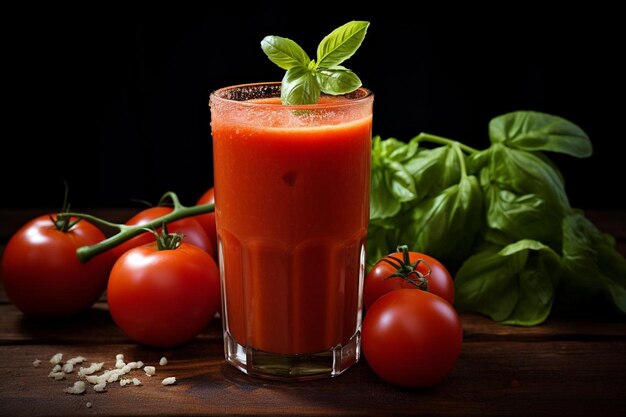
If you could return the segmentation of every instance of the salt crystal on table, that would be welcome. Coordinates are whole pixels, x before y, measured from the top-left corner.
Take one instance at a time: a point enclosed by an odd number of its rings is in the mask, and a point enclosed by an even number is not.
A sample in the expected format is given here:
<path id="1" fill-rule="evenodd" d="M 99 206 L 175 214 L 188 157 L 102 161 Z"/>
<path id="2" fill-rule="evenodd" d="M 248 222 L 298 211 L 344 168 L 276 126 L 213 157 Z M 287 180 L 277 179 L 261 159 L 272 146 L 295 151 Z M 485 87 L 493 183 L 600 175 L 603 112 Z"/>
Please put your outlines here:
<path id="1" fill-rule="evenodd" d="M 164 379 L 163 378 L 162 384 L 165 385 L 171 385 L 175 383 L 176 382 L 176 378 L 174 377 L 169 377 Z"/>

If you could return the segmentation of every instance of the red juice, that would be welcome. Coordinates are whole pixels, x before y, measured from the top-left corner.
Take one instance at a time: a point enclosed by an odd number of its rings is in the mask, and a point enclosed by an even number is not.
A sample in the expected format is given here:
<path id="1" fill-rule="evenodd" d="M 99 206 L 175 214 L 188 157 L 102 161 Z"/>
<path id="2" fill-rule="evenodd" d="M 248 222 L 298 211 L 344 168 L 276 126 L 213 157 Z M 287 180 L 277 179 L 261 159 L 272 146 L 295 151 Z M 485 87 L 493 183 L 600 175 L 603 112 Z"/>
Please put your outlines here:
<path id="1" fill-rule="evenodd" d="M 297 357 L 320 354 L 350 346 L 338 359 L 348 366 L 358 360 L 362 283 L 364 271 L 364 251 L 369 215 L 370 160 L 372 120 L 372 94 L 363 88 L 347 97 L 322 97 L 318 104 L 303 106 L 281 106 L 279 98 L 271 97 L 279 86 L 271 84 L 272 89 L 254 93 L 253 99 L 241 101 L 235 94 L 222 99 L 214 93 L 211 98 L 212 129 L 214 156 L 216 217 L 222 275 L 223 315 L 228 360 L 228 343 L 234 344 L 233 356 L 247 355 L 236 360 L 235 366 L 249 373 L 264 374 L 264 367 L 250 371 L 250 352 L 256 352 L 260 362 L 269 355 L 290 357 L 286 366 L 297 366 Z M 315 370 L 306 370 L 297 375 L 302 379 L 315 374 Z M 237 88 L 261 88 L 260 84 Z M 280 377 L 284 371 L 272 372 Z"/>

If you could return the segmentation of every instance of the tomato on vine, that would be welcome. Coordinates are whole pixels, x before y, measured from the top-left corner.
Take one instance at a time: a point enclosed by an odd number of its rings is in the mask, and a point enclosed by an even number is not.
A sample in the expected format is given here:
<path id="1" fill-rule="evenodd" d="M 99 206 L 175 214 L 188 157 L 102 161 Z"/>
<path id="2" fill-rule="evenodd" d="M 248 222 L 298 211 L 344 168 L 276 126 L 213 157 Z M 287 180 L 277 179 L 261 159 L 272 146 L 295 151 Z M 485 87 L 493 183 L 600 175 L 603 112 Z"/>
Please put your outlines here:
<path id="1" fill-rule="evenodd" d="M 110 275 L 107 294 L 110 313 L 118 326 L 133 340 L 153 347 L 173 347 L 188 341 L 202 331 L 216 313 L 220 302 L 220 287 L 218 267 L 212 257 L 204 251 L 195 246 L 182 242 L 182 236 L 178 234 L 168 234 L 165 225 L 155 243 L 143 245 L 129 250 L 118 259 L 113 268 Z"/>
<path id="2" fill-rule="evenodd" d="M 104 234 L 95 226 L 87 221 L 64 215 L 69 208 L 66 189 L 65 200 L 61 213 L 52 215 L 42 215 L 28 222 L 13 235 L 6 246 L 2 258 L 2 278 L 5 290 L 10 301 L 26 315 L 38 317 L 56 317 L 72 315 L 88 308 L 96 302 L 106 288 L 108 276 L 114 261 L 111 253 L 102 253 L 87 262 L 81 263 L 77 257 L 76 252 L 79 247 L 97 244 L 105 240 Z"/>
<path id="3" fill-rule="evenodd" d="M 454 300 L 454 283 L 452 277 L 444 265 L 434 258 L 425 254 L 408 250 L 407 245 L 398 246 L 398 251 L 380 259 L 372 268 L 365 279 L 363 301 L 367 311 L 377 299 L 388 292 L 402 288 L 408 288 L 425 290 L 436 294 L 452 304 Z"/>

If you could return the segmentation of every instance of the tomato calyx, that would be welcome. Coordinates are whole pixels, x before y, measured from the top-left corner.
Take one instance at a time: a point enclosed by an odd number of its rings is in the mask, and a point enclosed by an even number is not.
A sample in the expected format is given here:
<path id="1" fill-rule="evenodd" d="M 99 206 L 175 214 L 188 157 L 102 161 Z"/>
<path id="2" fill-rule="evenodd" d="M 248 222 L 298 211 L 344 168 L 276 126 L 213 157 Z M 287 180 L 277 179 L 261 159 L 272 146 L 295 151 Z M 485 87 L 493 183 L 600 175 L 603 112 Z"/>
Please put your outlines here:
<path id="1" fill-rule="evenodd" d="M 401 252 L 404 258 L 400 259 L 391 255 L 390 255 L 380 260 L 396 268 L 396 271 L 384 279 L 389 279 L 394 277 L 398 277 L 415 286 L 424 291 L 428 291 L 428 277 L 431 274 L 432 270 L 429 264 L 421 259 L 411 263 L 410 259 L 409 250 L 407 245 L 401 245 L 397 247 L 397 252 Z M 420 263 L 425 265 L 429 271 L 425 274 L 422 274 L 417 268 Z"/>
<path id="2" fill-rule="evenodd" d="M 70 205 L 68 202 L 68 198 L 69 188 L 67 182 L 65 182 L 65 190 L 63 204 L 60 212 L 56 214 L 56 218 L 55 219 L 51 213 L 49 216 L 50 220 L 54 225 L 57 230 L 61 232 L 66 233 L 75 225 L 82 219 L 79 218 L 72 221 L 71 216 L 66 215 L 67 212 L 68 214 L 70 209 Z"/>
<path id="3" fill-rule="evenodd" d="M 167 229 L 167 223 L 163 221 L 161 229 L 161 233 L 159 233 L 153 229 L 147 228 L 143 228 L 150 232 L 155 236 L 157 247 L 159 251 L 168 250 L 174 250 L 178 248 L 182 243 L 184 235 L 179 233 L 169 233 Z"/>
<path id="4" fill-rule="evenodd" d="M 64 215 L 64 211 L 56 215 L 56 219 L 51 215 L 49 215 L 50 220 L 58 231 L 65 233 L 69 232 L 70 229 L 78 223 L 82 219 L 71 220 L 71 217 Z"/>

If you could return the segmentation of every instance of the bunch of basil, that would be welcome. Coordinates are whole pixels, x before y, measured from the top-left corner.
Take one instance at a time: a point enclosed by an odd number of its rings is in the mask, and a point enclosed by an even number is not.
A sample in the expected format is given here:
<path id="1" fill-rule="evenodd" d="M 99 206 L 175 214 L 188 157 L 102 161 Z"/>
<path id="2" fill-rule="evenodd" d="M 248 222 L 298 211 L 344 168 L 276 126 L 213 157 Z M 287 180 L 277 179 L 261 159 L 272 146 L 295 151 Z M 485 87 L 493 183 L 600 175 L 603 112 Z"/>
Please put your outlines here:
<path id="1" fill-rule="evenodd" d="M 594 296 L 606 296 L 622 313 L 626 313 L 626 260 L 616 251 L 613 238 L 600 232 L 582 213 L 570 206 L 559 170 L 542 151 L 558 152 L 581 158 L 591 156 L 592 145 L 584 131 L 574 124 L 562 118 L 542 113 L 525 111 L 506 114 L 495 118 L 489 124 L 490 147 L 480 151 L 453 140 L 423 133 L 406 143 L 390 138 L 382 141 L 380 137 L 373 138 L 370 219 L 367 249 L 368 261 L 373 262 L 395 249 L 398 244 L 407 244 L 410 248 L 433 256 L 455 271 L 456 303 L 461 310 L 479 312 L 505 324 L 535 325 L 544 321 L 550 313 L 555 297 L 562 305 L 573 305 Z M 434 148 L 421 147 L 422 141 L 441 145 Z"/>

